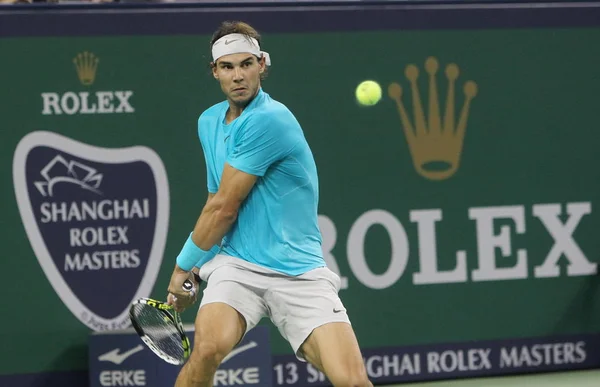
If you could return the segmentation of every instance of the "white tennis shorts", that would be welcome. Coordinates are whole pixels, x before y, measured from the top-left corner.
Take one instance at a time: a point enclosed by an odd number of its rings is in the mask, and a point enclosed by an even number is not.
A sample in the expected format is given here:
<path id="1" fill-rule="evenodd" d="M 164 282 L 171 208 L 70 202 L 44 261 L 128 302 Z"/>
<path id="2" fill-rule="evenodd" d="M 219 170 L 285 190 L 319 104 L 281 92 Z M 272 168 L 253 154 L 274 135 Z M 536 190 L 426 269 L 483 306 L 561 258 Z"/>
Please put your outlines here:
<path id="1" fill-rule="evenodd" d="M 346 310 L 338 295 L 341 282 L 339 276 L 326 267 L 318 268 L 298 276 L 290 276 L 232 257 L 219 254 L 201 267 L 199 275 L 207 284 L 202 297 L 200 307 L 210 303 L 221 302 L 229 305 L 238 311 L 246 319 L 246 332 L 255 327 L 263 317 L 268 316 L 283 336 L 290 344 L 297 358 L 302 361 L 306 361 L 298 349 L 316 327 L 333 322 L 350 323 Z"/>

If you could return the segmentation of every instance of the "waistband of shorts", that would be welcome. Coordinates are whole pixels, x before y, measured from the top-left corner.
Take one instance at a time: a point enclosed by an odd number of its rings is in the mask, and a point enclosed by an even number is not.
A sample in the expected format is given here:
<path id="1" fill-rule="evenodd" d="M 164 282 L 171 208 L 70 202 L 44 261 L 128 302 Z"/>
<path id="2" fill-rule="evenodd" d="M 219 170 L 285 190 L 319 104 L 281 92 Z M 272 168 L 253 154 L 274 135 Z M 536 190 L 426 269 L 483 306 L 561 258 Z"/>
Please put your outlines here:
<path id="1" fill-rule="evenodd" d="M 236 267 L 271 276 L 275 276 L 285 278 L 295 278 L 300 276 L 315 269 L 320 268 L 327 268 L 327 265 L 311 268 L 305 272 L 295 276 L 282 272 L 265 267 L 245 260 L 241 258 L 227 255 L 223 254 L 217 254 L 209 263 L 215 262 L 210 266 L 214 266 L 211 271 L 218 267 L 225 266 L 231 266 Z"/>

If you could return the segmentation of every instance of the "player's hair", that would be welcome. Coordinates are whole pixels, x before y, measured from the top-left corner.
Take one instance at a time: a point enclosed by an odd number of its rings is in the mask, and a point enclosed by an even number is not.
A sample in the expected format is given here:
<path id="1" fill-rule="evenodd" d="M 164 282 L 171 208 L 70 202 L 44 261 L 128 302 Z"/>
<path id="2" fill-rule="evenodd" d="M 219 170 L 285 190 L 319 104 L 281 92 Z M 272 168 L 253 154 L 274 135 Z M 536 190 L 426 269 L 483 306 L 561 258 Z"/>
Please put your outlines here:
<path id="1" fill-rule="evenodd" d="M 226 35 L 236 33 L 245 35 L 250 38 L 255 38 L 258 42 L 260 48 L 261 44 L 261 37 L 257 30 L 248 24 L 244 22 L 240 21 L 224 21 L 213 34 L 210 41 L 210 50 L 217 40 Z M 267 75 L 268 69 L 265 65 L 265 71 L 261 75 L 261 80 L 265 79 Z M 212 69 L 212 67 L 216 64 L 211 61 L 210 65 Z"/>

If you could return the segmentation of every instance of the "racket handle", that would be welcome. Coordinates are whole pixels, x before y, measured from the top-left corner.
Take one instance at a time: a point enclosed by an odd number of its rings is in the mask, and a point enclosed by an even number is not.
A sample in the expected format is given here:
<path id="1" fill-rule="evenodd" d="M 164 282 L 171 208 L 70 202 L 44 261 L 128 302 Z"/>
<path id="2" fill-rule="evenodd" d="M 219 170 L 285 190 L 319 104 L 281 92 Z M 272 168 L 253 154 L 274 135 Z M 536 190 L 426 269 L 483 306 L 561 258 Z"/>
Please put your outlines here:
<path id="1" fill-rule="evenodd" d="M 190 292 L 195 291 L 193 283 L 189 280 L 186 280 L 183 284 L 182 286 L 184 290 Z"/>
<path id="2" fill-rule="evenodd" d="M 183 284 L 182 285 L 183 290 L 184 290 L 190 293 L 192 297 L 194 297 L 196 293 L 196 290 L 193 284 L 190 280 L 185 280 Z M 173 296 L 174 301 L 177 301 L 177 297 Z"/>
<path id="3" fill-rule="evenodd" d="M 192 297 L 194 297 L 196 293 L 196 290 L 193 284 L 190 280 L 186 280 L 183 284 L 182 286 L 184 290 L 190 293 Z"/>

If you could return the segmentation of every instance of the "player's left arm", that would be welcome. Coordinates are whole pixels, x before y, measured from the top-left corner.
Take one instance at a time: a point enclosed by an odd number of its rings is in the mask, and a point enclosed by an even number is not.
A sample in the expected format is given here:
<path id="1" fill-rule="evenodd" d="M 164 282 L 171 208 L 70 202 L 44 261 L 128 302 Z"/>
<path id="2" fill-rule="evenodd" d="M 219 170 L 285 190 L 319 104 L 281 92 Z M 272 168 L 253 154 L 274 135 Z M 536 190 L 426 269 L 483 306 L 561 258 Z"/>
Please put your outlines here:
<path id="1" fill-rule="evenodd" d="M 237 218 L 239 208 L 254 186 L 258 178 L 264 175 L 270 166 L 284 157 L 296 146 L 298 140 L 294 133 L 291 120 L 294 116 L 269 115 L 255 114 L 245 122 L 244 127 L 240 128 L 243 135 L 235 139 L 233 150 L 229 155 L 225 164 L 218 190 L 210 201 L 204 208 L 195 226 L 192 236 L 192 240 L 199 248 L 206 250 L 218 243 L 229 230 Z"/>
<path id="2" fill-rule="evenodd" d="M 293 127 L 295 122 L 289 123 L 293 116 L 266 117 L 258 114 L 247 120 L 244 127 L 240 128 L 243 135 L 236 139 L 231 152 L 225 164 L 218 189 L 205 205 L 190 237 L 182 249 L 168 288 L 170 295 L 185 298 L 186 303 L 176 307 L 185 307 L 191 300 L 182 289 L 182 285 L 189 274 L 183 267 L 187 267 L 191 256 L 196 262 L 196 268 L 200 262 L 213 257 L 215 245 L 218 245 L 237 219 L 239 208 L 253 188 L 258 178 L 264 175 L 272 164 L 282 159 L 292 152 L 298 142 L 297 130 L 299 126 Z M 179 266 L 180 257 L 185 266 Z"/>
<path id="3" fill-rule="evenodd" d="M 235 221 L 239 207 L 254 185 L 258 177 L 237 170 L 226 163 L 223 172 L 219 189 L 214 195 L 210 193 L 192 233 L 191 237 L 194 244 L 202 250 L 209 251 L 215 245 L 220 244 L 221 240 Z M 168 288 L 167 303 L 174 306 L 176 311 L 181 312 L 195 302 L 197 293 L 188 293 L 182 290 L 182 285 L 185 280 L 191 280 L 197 289 L 199 282 L 194 274 L 199 275 L 199 266 L 192 268 L 191 273 L 184 270 L 176 264 Z"/>
<path id="4" fill-rule="evenodd" d="M 241 205 L 248 195 L 255 184 L 258 176 L 241 171 L 226 163 L 223 171 L 219 188 L 212 198 L 205 205 L 192 233 L 192 240 L 198 247 L 204 250 L 208 250 L 213 246 L 220 243 L 223 237 L 229 230 L 237 218 L 238 211 Z"/>

